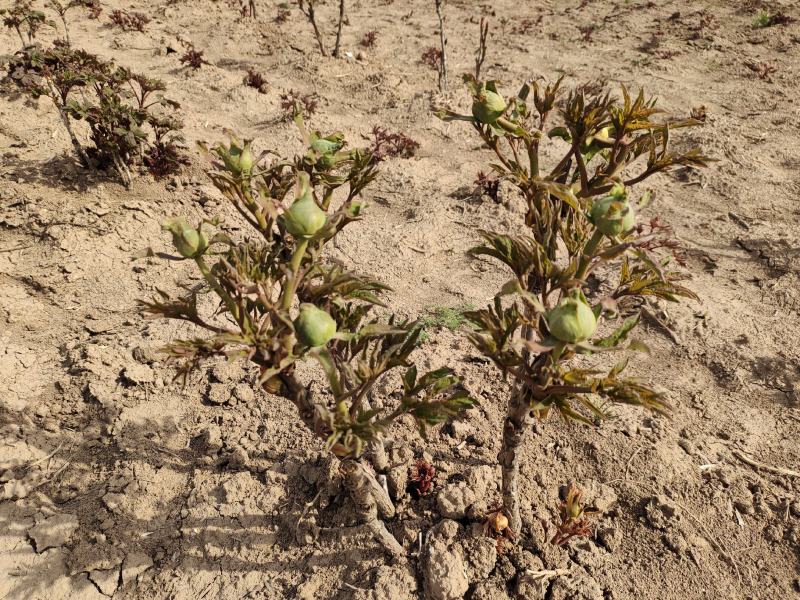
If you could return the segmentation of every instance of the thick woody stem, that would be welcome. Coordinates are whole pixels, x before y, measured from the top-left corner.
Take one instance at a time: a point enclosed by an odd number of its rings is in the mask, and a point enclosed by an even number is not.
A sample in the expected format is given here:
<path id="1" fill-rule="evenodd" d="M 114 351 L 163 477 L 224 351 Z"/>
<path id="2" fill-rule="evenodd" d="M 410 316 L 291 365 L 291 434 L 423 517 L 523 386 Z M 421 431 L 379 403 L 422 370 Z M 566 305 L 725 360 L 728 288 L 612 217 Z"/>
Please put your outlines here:
<path id="1" fill-rule="evenodd" d="M 384 441 L 382 437 L 378 437 L 368 444 L 367 450 L 370 461 L 374 466 L 377 471 L 382 472 L 388 468 L 389 464 L 388 457 L 385 446 Z"/>
<path id="2" fill-rule="evenodd" d="M 132 176 L 127 166 L 124 161 L 117 152 L 112 152 L 112 160 L 115 167 L 123 182 L 123 184 L 126 188 L 129 187 L 132 182 Z"/>
<path id="3" fill-rule="evenodd" d="M 304 386 L 291 374 L 281 374 L 278 376 L 281 381 L 283 389 L 282 395 L 291 401 L 296 407 L 303 423 L 318 437 L 324 440 L 329 436 L 328 425 L 317 408 L 311 390 Z M 360 489 L 366 489 L 372 498 L 372 502 L 381 516 L 385 518 L 392 518 L 395 514 L 395 508 L 390 498 L 384 489 L 378 482 L 373 474 L 360 463 L 348 458 L 345 462 L 353 462 L 358 468 L 357 477 L 352 481 L 357 481 Z"/>
<path id="4" fill-rule="evenodd" d="M 383 472 L 387 470 L 389 466 L 388 456 L 386 450 L 383 436 L 379 434 L 367 445 L 367 455 L 373 467 L 379 472 Z M 361 400 L 363 410 L 367 411 L 372 409 L 372 405 L 369 391 Z"/>
<path id="5" fill-rule="evenodd" d="M 379 506 L 371 489 L 370 474 L 363 465 L 353 459 L 347 459 L 342 462 L 341 467 L 345 485 L 350 493 L 351 497 L 365 524 L 388 552 L 395 556 L 401 556 L 405 553 L 403 548 L 378 517 L 379 511 Z"/>
<path id="6" fill-rule="evenodd" d="M 92 168 L 92 163 L 84 149 L 77 138 L 76 134 L 75 134 L 68 117 L 62 108 L 63 107 L 57 106 L 58 112 L 64 126 L 68 133 L 71 142 L 83 165 L 88 168 Z"/>
<path id="7" fill-rule="evenodd" d="M 335 45 L 332 56 L 339 58 L 340 50 L 341 37 L 345 16 L 345 0 L 340 0 L 339 7 L 339 15 L 336 38 Z"/>
<path id="8" fill-rule="evenodd" d="M 404 549 L 393 535 L 388 530 L 383 522 L 378 519 L 373 519 L 366 524 L 376 538 L 391 555 L 400 557 L 404 555 L 405 553 Z"/>
<path id="9" fill-rule="evenodd" d="M 318 410 L 314 401 L 312 391 L 303 385 L 291 374 L 280 374 L 278 377 L 282 384 L 282 395 L 294 404 L 302 421 L 315 435 L 324 439 L 327 437 L 327 424 Z M 266 391 L 270 392 L 267 386 L 269 382 L 265 382 L 263 387 Z"/>
<path id="10" fill-rule="evenodd" d="M 518 450 L 533 422 L 530 408 L 523 388 L 519 383 L 510 397 L 508 410 L 503 429 L 502 447 L 498 457 L 502 470 L 502 494 L 504 511 L 509 519 L 511 529 L 516 535 L 520 535 L 522 526 L 520 511 L 519 488 L 518 482 L 519 474 L 519 461 Z"/>
<path id="11" fill-rule="evenodd" d="M 69 136 L 71 142 L 82 164 L 87 168 L 92 168 L 92 164 L 86 152 L 80 143 L 71 125 L 69 118 L 64 109 L 63 105 L 59 103 L 58 99 L 60 95 L 57 91 L 52 83 L 48 82 L 51 99 L 56 106 L 58 112 L 64 126 Z"/>
<path id="12" fill-rule="evenodd" d="M 395 514 L 395 508 L 389 496 L 382 486 L 378 482 L 374 474 L 360 463 L 357 463 L 361 470 L 361 477 L 365 485 L 367 485 L 374 500 L 378 511 L 381 516 L 385 518 L 392 518 Z"/>

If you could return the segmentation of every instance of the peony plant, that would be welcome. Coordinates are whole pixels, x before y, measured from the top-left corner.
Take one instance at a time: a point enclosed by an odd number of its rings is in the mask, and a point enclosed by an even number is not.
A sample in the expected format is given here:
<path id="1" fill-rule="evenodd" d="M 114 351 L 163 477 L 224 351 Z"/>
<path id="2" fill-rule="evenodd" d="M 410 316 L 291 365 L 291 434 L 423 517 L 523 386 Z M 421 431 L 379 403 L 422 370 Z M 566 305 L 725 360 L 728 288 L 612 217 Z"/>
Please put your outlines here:
<path id="1" fill-rule="evenodd" d="M 3 18 L 3 23 L 5 27 L 15 30 L 20 40 L 23 49 L 33 44 L 39 31 L 45 26 L 53 24 L 47 19 L 45 13 L 34 8 L 31 0 L 14 0 L 14 3 L 8 8 L 0 9 L 0 14 Z"/>
<path id="2" fill-rule="evenodd" d="M 444 110 L 437 115 L 446 121 L 467 121 L 500 162 L 491 166 L 499 177 L 513 185 L 525 200 L 525 230 L 511 233 L 482 232 L 484 243 L 471 252 L 495 258 L 514 274 L 488 308 L 466 313 L 477 328 L 468 335 L 474 346 L 514 382 L 503 427 L 501 453 L 503 509 L 514 533 L 519 534 L 522 526 L 519 492 L 519 450 L 534 419 L 542 419 L 555 410 L 568 419 L 594 425 L 609 415 L 609 405 L 616 403 L 638 405 L 663 414 L 669 410 L 664 394 L 641 380 L 623 375 L 629 359 L 623 358 L 606 371 L 577 364 L 576 356 L 647 349 L 643 343 L 628 340 L 639 321 L 639 309 L 648 296 L 676 302 L 680 297 L 695 298 L 695 294 L 680 283 L 685 277 L 673 266 L 682 259 L 670 232 L 658 219 L 637 223 L 634 187 L 653 175 L 677 166 L 701 167 L 709 161 L 696 148 L 682 153 L 670 150 L 671 132 L 700 123 L 691 119 L 655 118 L 661 112 L 643 92 L 632 98 L 625 86 L 619 98 L 606 91 L 590 91 L 586 85 L 563 96 L 560 79 L 553 84 L 526 83 L 515 97 L 506 100 L 495 81 L 480 82 L 470 75 L 464 77 L 474 99 L 470 116 Z M 541 150 L 547 142 L 561 147 L 560 158 L 546 169 Z M 649 193 L 640 195 L 638 205 L 647 204 Z"/>
<path id="3" fill-rule="evenodd" d="M 414 420 L 422 433 L 473 404 L 456 373 L 446 367 L 420 375 L 410 356 L 420 344 L 422 325 L 375 313 L 386 306 L 380 296 L 388 288 L 376 280 L 350 271 L 325 257 L 325 249 L 343 228 L 363 217 L 363 191 L 375 177 L 377 162 L 368 150 L 348 149 L 343 135 L 309 132 L 299 114 L 295 117 L 307 150 L 292 160 L 254 155 L 250 141 L 232 140 L 205 150 L 214 162 L 209 176 L 250 228 L 250 235 L 236 241 L 221 232 L 207 233 L 219 221 L 205 221 L 193 227 L 181 216 L 163 223 L 181 259 L 194 261 L 202 281 L 180 298 L 162 297 L 143 304 L 148 313 L 191 322 L 208 335 L 171 342 L 165 351 L 180 364 L 178 373 L 184 376 L 209 358 L 247 359 L 257 367 L 259 387 L 294 404 L 303 423 L 340 462 L 344 483 L 367 526 L 393 555 L 404 551 L 379 517 L 392 517 L 395 509 L 386 491 L 377 483 L 371 457 L 381 454 L 383 434 L 393 422 L 406 415 Z M 399 399 L 392 408 L 371 407 L 368 395 L 376 383 L 392 372 L 400 372 Z M 321 390 L 309 375 L 301 375 L 297 365 L 310 360 L 327 379 Z M 207 314 L 201 314 L 198 298 L 211 293 L 216 301 Z"/>
<path id="4" fill-rule="evenodd" d="M 44 96 L 51 100 L 83 166 L 89 168 L 113 168 L 125 186 L 129 186 L 140 167 L 145 167 L 158 178 L 177 172 L 185 161 L 182 155 L 182 124 L 177 115 L 181 105 L 164 97 L 165 85 L 159 80 L 135 73 L 83 50 L 72 48 L 64 41 L 57 41 L 49 48 L 31 45 L 16 53 L 8 63 L 7 79 L 21 93 L 35 99 Z M 88 125 L 92 146 L 84 147 L 73 127 L 74 121 L 83 121 Z"/>

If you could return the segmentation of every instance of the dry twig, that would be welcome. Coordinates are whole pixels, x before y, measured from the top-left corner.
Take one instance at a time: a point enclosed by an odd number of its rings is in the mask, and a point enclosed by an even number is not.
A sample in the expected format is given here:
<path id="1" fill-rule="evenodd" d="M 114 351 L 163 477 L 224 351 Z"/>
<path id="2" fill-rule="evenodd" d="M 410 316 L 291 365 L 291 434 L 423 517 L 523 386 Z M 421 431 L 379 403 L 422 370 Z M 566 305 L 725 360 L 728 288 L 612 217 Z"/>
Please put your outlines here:
<path id="1" fill-rule="evenodd" d="M 476 52 L 475 71 L 475 76 L 476 80 L 480 80 L 481 72 L 486 56 L 488 42 L 489 24 L 488 19 L 482 17 L 480 22 L 479 31 L 479 45 Z"/>
<path id="2" fill-rule="evenodd" d="M 443 11 L 444 0 L 435 0 L 436 13 L 439 21 L 439 25 L 441 58 L 439 64 L 439 91 L 442 92 L 447 88 L 447 77 L 446 36 L 444 27 L 445 23 L 445 19 Z"/>
<path id="3" fill-rule="evenodd" d="M 733 450 L 732 454 L 741 461 L 756 469 L 765 471 L 770 473 L 792 477 L 800 477 L 800 472 L 788 469 L 772 466 L 755 460 L 747 456 L 739 450 Z"/>

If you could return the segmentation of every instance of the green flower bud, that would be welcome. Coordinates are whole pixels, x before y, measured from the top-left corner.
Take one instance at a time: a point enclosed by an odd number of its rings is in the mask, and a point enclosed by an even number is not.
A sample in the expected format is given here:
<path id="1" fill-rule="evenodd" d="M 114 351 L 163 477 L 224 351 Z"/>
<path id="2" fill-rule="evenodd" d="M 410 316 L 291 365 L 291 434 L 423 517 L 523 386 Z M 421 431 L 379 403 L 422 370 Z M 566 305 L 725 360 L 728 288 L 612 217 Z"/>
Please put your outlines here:
<path id="1" fill-rule="evenodd" d="M 297 198 L 290 208 L 283 214 L 283 221 L 287 231 L 295 237 L 311 237 L 324 227 L 327 222 L 327 215 L 314 201 L 310 186 L 309 177 L 306 173 L 300 173 L 299 178 L 300 190 Z"/>
<path id="2" fill-rule="evenodd" d="M 254 165 L 254 160 L 251 149 L 251 142 L 246 142 L 244 147 L 241 150 L 238 155 L 239 167 L 242 174 L 250 174 Z"/>
<path id="3" fill-rule="evenodd" d="M 248 176 L 251 172 L 254 165 L 254 160 L 251 148 L 252 140 L 246 140 L 241 147 L 237 140 L 233 137 L 228 148 L 221 144 L 215 148 L 215 152 L 223 162 L 228 170 L 236 176 Z"/>
<path id="4" fill-rule="evenodd" d="M 312 134 L 311 139 L 311 148 L 323 155 L 336 153 L 344 147 L 344 134 L 338 132 L 325 137 L 319 137 L 319 133 Z"/>
<path id="5" fill-rule="evenodd" d="M 162 228 L 171 232 L 174 246 L 183 258 L 192 258 L 203 253 L 208 247 L 208 240 L 202 232 L 200 228 L 195 229 L 188 224 L 184 217 L 178 217 L 166 220 L 162 225 Z"/>
<path id="6" fill-rule="evenodd" d="M 304 345 L 310 347 L 318 347 L 323 346 L 329 342 L 334 336 L 337 330 L 337 325 L 334 319 L 325 311 L 312 304 L 305 303 L 300 306 L 300 311 L 298 316 L 293 322 L 297 338 Z"/>
<path id="7" fill-rule="evenodd" d="M 591 209 L 590 218 L 599 231 L 608 236 L 616 236 L 631 230 L 635 224 L 635 213 L 633 207 L 629 204 L 625 190 L 622 186 L 617 185 L 612 189 L 610 194 L 595 201 Z"/>
<path id="8" fill-rule="evenodd" d="M 323 154 L 317 161 L 316 165 L 319 170 L 324 171 L 330 170 L 334 167 L 339 163 L 341 159 L 335 154 Z"/>
<path id="9" fill-rule="evenodd" d="M 349 158 L 348 154 L 340 152 L 345 145 L 344 134 L 338 132 L 325 137 L 320 137 L 319 132 L 314 132 L 311 136 L 310 150 L 309 154 L 312 160 L 316 159 L 316 167 L 323 172 L 332 169 L 340 162 Z"/>
<path id="10" fill-rule="evenodd" d="M 575 343 L 585 341 L 594 334 L 597 326 L 597 320 L 592 309 L 581 292 L 577 290 L 568 296 L 556 307 L 548 312 L 545 318 L 551 335 L 562 342 Z"/>
<path id="11" fill-rule="evenodd" d="M 483 83 L 475 98 L 472 107 L 472 113 L 476 120 L 484 124 L 493 124 L 502 116 L 507 106 L 503 97 L 498 93 L 494 87 L 494 83 L 490 81 L 489 85 Z"/>

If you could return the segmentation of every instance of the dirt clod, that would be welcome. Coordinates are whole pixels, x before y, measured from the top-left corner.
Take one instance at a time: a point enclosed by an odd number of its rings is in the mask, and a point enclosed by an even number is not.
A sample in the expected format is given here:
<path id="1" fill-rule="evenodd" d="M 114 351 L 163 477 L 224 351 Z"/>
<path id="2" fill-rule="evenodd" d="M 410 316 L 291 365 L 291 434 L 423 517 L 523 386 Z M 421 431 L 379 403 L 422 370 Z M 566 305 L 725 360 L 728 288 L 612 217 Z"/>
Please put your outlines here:
<path id="1" fill-rule="evenodd" d="M 473 488 L 465 482 L 461 481 L 456 483 L 448 484 L 440 490 L 437 496 L 437 506 L 442 516 L 449 519 L 461 519 L 465 517 L 469 508 L 478 498 Z"/>
<path id="2" fill-rule="evenodd" d="M 467 567 L 459 544 L 449 545 L 441 540 L 437 539 L 432 542 L 427 550 L 423 568 L 425 587 L 426 600 L 461 600 L 469 587 L 469 581 L 467 573 Z"/>
<path id="3" fill-rule="evenodd" d="M 40 553 L 50 548 L 57 548 L 67 543 L 78 528 L 79 524 L 77 516 L 72 514 L 57 514 L 38 523 L 28 531 L 28 534 L 35 544 L 36 551 Z"/>

